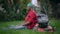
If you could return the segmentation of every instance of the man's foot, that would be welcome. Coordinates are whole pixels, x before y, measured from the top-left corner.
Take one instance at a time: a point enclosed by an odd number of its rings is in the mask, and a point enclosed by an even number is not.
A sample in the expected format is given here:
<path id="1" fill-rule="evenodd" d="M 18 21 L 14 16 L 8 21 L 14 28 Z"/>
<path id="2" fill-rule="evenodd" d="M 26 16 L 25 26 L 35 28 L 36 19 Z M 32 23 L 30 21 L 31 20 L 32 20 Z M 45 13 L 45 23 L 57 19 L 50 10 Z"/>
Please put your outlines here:
<path id="1" fill-rule="evenodd" d="M 54 27 L 51 29 L 47 28 L 43 29 L 46 31 L 53 32 L 57 29 Z"/>
<path id="2" fill-rule="evenodd" d="M 49 32 L 52 32 L 56 31 L 56 27 L 53 27 L 52 30 L 51 28 Z"/>

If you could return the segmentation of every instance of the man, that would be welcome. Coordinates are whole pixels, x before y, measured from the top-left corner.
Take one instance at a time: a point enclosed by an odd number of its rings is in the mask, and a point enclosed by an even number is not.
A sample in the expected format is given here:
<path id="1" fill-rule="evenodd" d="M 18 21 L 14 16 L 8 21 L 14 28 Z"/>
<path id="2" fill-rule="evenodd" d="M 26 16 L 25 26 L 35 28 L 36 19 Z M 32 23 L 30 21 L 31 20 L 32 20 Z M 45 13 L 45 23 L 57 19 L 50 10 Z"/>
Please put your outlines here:
<path id="1" fill-rule="evenodd" d="M 18 26 L 12 26 L 8 28 L 3 28 L 6 29 L 33 29 L 34 25 L 35 26 L 37 22 L 37 17 L 35 12 L 33 8 L 34 8 L 34 5 L 30 3 L 27 5 L 27 7 L 28 13 L 25 19 L 25 23 Z"/>
<path id="2" fill-rule="evenodd" d="M 28 13 L 25 19 L 25 24 L 22 25 L 27 25 L 28 30 L 29 29 L 33 29 L 34 25 L 35 26 L 37 22 L 37 17 L 35 12 L 33 8 L 34 8 L 34 5 L 31 3 L 30 2 L 27 6 Z"/>

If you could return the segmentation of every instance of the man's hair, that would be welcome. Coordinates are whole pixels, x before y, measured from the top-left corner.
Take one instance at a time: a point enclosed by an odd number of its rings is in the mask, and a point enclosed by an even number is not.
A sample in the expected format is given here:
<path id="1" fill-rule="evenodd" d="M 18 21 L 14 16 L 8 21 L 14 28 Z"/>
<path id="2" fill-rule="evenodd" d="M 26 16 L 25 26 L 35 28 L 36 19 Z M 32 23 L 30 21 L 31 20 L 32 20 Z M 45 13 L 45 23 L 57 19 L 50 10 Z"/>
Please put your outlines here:
<path id="1" fill-rule="evenodd" d="M 34 8 L 34 5 L 32 3 L 28 3 L 27 6 L 33 8 Z"/>

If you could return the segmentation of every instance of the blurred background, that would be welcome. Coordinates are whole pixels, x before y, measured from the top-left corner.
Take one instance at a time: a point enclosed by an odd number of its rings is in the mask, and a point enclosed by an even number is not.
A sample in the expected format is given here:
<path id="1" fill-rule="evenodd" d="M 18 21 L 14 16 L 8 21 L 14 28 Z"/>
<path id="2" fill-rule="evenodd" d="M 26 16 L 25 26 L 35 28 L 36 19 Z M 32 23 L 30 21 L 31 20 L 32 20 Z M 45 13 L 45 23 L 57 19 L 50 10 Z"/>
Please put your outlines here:
<path id="1" fill-rule="evenodd" d="M 27 10 L 26 10 L 26 7 L 29 2 L 32 2 L 33 3 L 32 0 L 0 0 L 0 21 L 24 20 L 25 17 L 27 13 L 26 12 Z M 37 0 L 37 5 L 38 5 L 38 7 L 35 7 L 36 9 L 35 9 L 37 13 L 39 13 L 39 11 L 43 11 L 43 12 L 46 11 L 50 18 L 53 18 L 53 19 L 59 19 L 60 18 L 60 0 Z M 45 7 L 43 8 L 43 7 Z M 44 9 L 45 8 L 45 10 Z M 39 7 L 40 7 L 40 8 Z M 38 10 L 37 10 L 38 9 Z"/>

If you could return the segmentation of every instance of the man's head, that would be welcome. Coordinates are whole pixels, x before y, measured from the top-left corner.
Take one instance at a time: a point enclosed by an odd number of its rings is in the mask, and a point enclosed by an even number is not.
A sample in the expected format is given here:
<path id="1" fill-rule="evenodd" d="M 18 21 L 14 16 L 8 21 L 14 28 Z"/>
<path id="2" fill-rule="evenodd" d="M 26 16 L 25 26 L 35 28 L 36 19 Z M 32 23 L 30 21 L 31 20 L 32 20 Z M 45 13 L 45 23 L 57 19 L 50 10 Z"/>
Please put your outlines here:
<path id="1" fill-rule="evenodd" d="M 33 9 L 34 7 L 35 6 L 31 3 L 28 3 L 27 6 L 27 10 Z"/>

